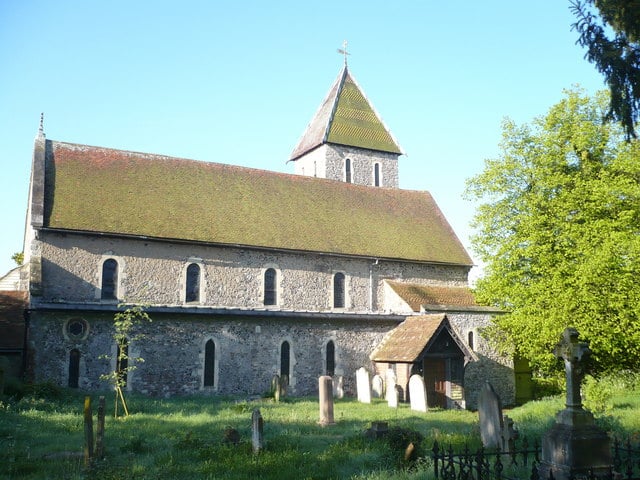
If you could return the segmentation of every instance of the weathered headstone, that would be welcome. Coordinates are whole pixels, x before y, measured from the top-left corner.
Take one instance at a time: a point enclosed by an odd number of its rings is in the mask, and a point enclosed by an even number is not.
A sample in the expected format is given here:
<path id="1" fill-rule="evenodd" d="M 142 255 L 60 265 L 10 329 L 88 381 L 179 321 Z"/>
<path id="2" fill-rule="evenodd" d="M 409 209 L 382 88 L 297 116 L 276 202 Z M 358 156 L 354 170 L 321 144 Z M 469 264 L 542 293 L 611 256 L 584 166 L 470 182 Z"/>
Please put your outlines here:
<path id="1" fill-rule="evenodd" d="M 275 401 L 279 403 L 280 397 L 280 378 L 277 374 L 272 377 L 270 390 Z"/>
<path id="2" fill-rule="evenodd" d="M 333 377 L 333 394 L 334 398 L 340 399 L 344 398 L 344 380 L 342 375 L 338 375 Z"/>
<path id="3" fill-rule="evenodd" d="M 289 383 L 289 379 L 288 375 L 283 375 L 279 377 L 279 397 L 284 399 L 287 395 Z"/>
<path id="4" fill-rule="evenodd" d="M 481 437 L 484 448 L 502 448 L 502 442 L 503 421 L 501 400 L 491 384 L 486 381 L 480 392 L 478 399 L 478 409 Z"/>
<path id="5" fill-rule="evenodd" d="M 387 390 L 387 394 L 386 397 L 388 404 L 389 407 L 393 408 L 397 408 L 398 406 L 399 393 L 399 389 L 397 385 L 394 384 L 390 390 Z"/>
<path id="6" fill-rule="evenodd" d="M 357 370 L 356 375 L 357 397 L 359 402 L 364 403 L 371 403 L 371 388 L 369 378 L 369 373 L 363 366 Z"/>
<path id="7" fill-rule="evenodd" d="M 369 438 L 376 439 L 381 438 L 389 433 L 388 422 L 379 421 L 375 421 L 371 423 L 371 427 L 365 431 L 365 435 Z"/>
<path id="8" fill-rule="evenodd" d="M 423 377 L 417 374 L 415 374 L 410 377 L 409 384 L 409 391 L 410 403 L 411 409 L 417 411 L 426 412 L 427 408 L 426 389 Z"/>
<path id="9" fill-rule="evenodd" d="M 586 362 L 590 354 L 587 344 L 579 341 L 579 334 L 575 328 L 566 328 L 554 350 L 554 355 L 564 360 L 567 387 L 566 398 L 566 408 L 557 414 L 555 425 L 543 436 L 540 466 L 538 470 L 539 478 L 548 478 L 551 472 L 556 480 L 566 480 L 578 477 L 607 476 L 612 466 L 611 441 L 605 432 L 594 424 L 593 414 L 583 409 L 580 391 L 580 385 L 586 369 Z"/>
<path id="10" fill-rule="evenodd" d="M 382 377 L 377 374 L 373 376 L 372 383 L 372 394 L 374 398 L 382 398 L 383 394 L 383 385 L 384 385 Z"/>
<path id="11" fill-rule="evenodd" d="M 388 403 L 391 396 L 397 396 L 396 388 L 396 375 L 393 369 L 389 368 L 386 373 L 385 378 L 385 383 L 384 387 L 385 391 L 385 398 Z"/>
<path id="12" fill-rule="evenodd" d="M 252 448 L 254 453 L 259 453 L 263 448 L 263 419 L 260 410 L 256 408 L 252 413 Z"/>
<path id="13" fill-rule="evenodd" d="M 319 424 L 323 426 L 335 424 L 334 417 L 334 412 L 332 380 L 331 376 L 321 376 L 319 379 Z"/>

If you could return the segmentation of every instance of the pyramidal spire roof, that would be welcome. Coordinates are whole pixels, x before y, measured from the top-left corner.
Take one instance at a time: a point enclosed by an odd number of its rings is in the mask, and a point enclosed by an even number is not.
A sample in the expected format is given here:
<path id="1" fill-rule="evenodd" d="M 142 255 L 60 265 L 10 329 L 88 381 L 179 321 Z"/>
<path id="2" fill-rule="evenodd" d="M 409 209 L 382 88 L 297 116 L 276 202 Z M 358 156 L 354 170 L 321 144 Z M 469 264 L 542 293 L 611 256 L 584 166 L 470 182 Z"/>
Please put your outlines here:
<path id="1" fill-rule="evenodd" d="M 323 144 L 330 143 L 400 154 L 404 154 L 398 144 L 350 73 L 346 63 L 328 94 L 311 121 L 291 155 L 290 160 L 295 160 L 311 150 Z"/>

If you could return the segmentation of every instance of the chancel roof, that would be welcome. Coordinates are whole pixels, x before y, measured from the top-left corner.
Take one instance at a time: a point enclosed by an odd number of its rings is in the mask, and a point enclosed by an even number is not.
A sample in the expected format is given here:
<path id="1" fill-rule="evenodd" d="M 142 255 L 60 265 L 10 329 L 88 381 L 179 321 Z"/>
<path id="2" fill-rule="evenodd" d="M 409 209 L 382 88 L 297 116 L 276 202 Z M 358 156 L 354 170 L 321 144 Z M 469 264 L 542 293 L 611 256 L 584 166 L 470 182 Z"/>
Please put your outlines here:
<path id="1" fill-rule="evenodd" d="M 331 143 L 399 154 L 403 153 L 400 147 L 380 118 L 350 73 L 345 65 L 331 89 L 305 131 L 291 155 L 290 160 L 295 160 L 311 150 L 326 143 Z"/>
<path id="2" fill-rule="evenodd" d="M 472 266 L 471 259 L 428 192 L 378 188 L 310 177 L 148 154 L 46 140 L 43 228 L 106 233 L 252 247 L 283 249 Z"/>

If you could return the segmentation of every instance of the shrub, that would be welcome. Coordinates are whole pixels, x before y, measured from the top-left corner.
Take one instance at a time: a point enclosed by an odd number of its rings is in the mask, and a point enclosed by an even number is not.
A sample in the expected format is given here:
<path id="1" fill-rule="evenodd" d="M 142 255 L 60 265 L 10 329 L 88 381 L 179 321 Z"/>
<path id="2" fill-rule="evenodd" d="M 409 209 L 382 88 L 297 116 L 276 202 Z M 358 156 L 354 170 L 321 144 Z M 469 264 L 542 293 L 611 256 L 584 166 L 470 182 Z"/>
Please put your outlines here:
<path id="1" fill-rule="evenodd" d="M 612 408 L 612 397 L 614 392 L 614 388 L 610 379 L 605 378 L 598 380 L 592 376 L 586 375 L 582 383 L 583 404 L 586 408 L 595 414 L 604 414 Z"/>

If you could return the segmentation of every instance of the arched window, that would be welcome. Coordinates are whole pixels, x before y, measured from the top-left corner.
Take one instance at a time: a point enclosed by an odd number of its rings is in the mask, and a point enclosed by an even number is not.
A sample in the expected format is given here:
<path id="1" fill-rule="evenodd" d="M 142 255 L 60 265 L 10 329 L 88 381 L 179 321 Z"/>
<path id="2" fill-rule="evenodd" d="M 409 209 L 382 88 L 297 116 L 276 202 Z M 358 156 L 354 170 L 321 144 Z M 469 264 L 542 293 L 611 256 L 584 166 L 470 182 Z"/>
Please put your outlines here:
<path id="1" fill-rule="evenodd" d="M 380 165 L 379 163 L 375 163 L 374 166 L 374 186 L 376 186 L 376 187 L 380 186 Z"/>
<path id="2" fill-rule="evenodd" d="M 326 356 L 325 360 L 326 366 L 326 375 L 333 376 L 335 372 L 335 346 L 333 341 L 329 340 L 326 345 Z"/>
<path id="3" fill-rule="evenodd" d="M 102 268 L 101 297 L 104 300 L 117 300 L 118 271 L 118 264 L 116 260 L 112 259 L 108 259 L 104 261 Z"/>
<path id="4" fill-rule="evenodd" d="M 198 302 L 200 298 L 200 265 L 193 263 L 187 267 L 186 274 L 186 283 L 185 302 Z"/>
<path id="5" fill-rule="evenodd" d="M 203 385 L 206 387 L 210 387 L 214 386 L 215 380 L 215 344 L 213 340 L 209 339 L 205 345 L 204 372 L 204 378 Z"/>
<path id="6" fill-rule="evenodd" d="M 264 274 L 264 305 L 277 305 L 277 275 L 276 270 L 272 268 L 268 268 Z"/>
<path id="7" fill-rule="evenodd" d="M 473 331 L 469 331 L 468 334 L 468 344 L 469 346 L 473 351 L 474 347 L 474 335 Z"/>
<path id="8" fill-rule="evenodd" d="M 288 384 L 290 379 L 290 345 L 288 341 L 284 341 L 281 345 L 280 358 L 280 374 L 281 378 Z"/>
<path id="9" fill-rule="evenodd" d="M 73 388 L 79 388 L 79 373 L 80 357 L 80 353 L 78 349 L 74 349 L 70 351 L 69 359 L 68 378 L 68 387 Z"/>
<path id="10" fill-rule="evenodd" d="M 345 308 L 345 274 L 339 272 L 334 275 L 333 288 L 333 304 L 334 308 Z"/>
<path id="11" fill-rule="evenodd" d="M 122 387 L 126 387 L 128 378 L 127 379 L 128 367 L 128 344 L 125 339 L 125 342 L 121 345 L 117 345 L 116 362 L 116 371 L 119 378 L 119 382 Z"/>
<path id="12" fill-rule="evenodd" d="M 352 170 L 351 159 L 347 158 L 345 161 L 345 182 L 350 183 L 352 182 Z"/>

